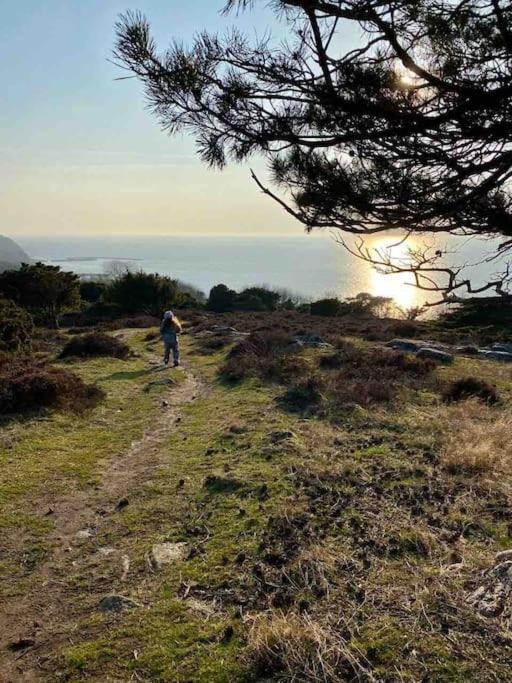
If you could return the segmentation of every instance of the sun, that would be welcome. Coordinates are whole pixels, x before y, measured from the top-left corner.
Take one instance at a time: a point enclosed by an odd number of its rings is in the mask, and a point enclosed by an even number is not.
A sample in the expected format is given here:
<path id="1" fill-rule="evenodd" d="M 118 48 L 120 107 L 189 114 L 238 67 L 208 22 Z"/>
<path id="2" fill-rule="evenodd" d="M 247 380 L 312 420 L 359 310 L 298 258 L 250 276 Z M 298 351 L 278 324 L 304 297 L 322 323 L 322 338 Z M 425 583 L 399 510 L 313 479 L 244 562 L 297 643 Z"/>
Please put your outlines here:
<path id="1" fill-rule="evenodd" d="M 423 304 L 426 296 L 414 286 L 414 278 L 413 273 L 384 274 L 372 268 L 370 276 L 370 286 L 372 295 L 392 298 L 398 307 L 405 309 Z M 411 239 L 401 242 L 394 237 L 376 239 L 371 245 L 372 250 L 377 250 L 391 256 L 394 261 L 403 263 L 408 260 L 409 250 L 416 246 Z"/>

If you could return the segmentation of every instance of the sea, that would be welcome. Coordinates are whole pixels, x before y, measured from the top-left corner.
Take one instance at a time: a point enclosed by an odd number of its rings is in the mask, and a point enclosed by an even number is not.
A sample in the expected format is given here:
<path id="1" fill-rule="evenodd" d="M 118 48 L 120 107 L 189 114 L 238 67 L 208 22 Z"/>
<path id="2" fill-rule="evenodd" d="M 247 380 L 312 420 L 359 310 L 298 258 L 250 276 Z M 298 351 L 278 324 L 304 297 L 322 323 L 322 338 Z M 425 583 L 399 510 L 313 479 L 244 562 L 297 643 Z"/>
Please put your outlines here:
<path id="1" fill-rule="evenodd" d="M 350 254 L 336 240 L 335 235 L 325 232 L 306 234 L 298 230 L 296 234 L 283 236 L 183 235 L 151 235 L 129 236 L 124 235 L 64 236 L 16 236 L 16 240 L 33 259 L 57 265 L 85 276 L 101 275 L 112 270 L 113 262 L 149 272 L 172 276 L 197 287 L 207 293 L 214 284 L 223 283 L 236 290 L 252 285 L 266 285 L 287 290 L 309 301 L 326 296 L 351 297 L 361 292 L 390 297 L 403 309 L 419 305 L 438 297 L 414 288 L 410 275 L 385 275 Z M 480 260 L 489 249 L 488 243 L 478 242 L 469 248 L 463 245 L 465 261 L 470 264 Z M 382 248 L 398 242 L 396 237 L 372 244 L 373 248 Z M 484 278 L 495 265 L 478 266 L 477 274 L 480 279 Z M 407 246 L 392 247 L 404 250 Z"/>

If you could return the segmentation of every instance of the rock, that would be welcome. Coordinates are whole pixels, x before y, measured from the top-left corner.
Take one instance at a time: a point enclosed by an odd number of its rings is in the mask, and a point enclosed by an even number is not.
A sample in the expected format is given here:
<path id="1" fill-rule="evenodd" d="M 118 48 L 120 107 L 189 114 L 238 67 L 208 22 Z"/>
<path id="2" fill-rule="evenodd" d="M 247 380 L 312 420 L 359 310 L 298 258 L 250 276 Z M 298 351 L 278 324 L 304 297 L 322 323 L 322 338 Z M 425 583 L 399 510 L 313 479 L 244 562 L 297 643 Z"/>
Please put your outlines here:
<path id="1" fill-rule="evenodd" d="M 436 360 L 436 361 L 447 364 L 452 363 L 454 358 L 453 355 L 445 351 L 436 348 L 428 347 L 422 347 L 415 353 L 416 357 L 420 358 Z"/>
<path id="2" fill-rule="evenodd" d="M 129 598 L 119 595 L 111 595 L 103 598 L 102 599 L 99 604 L 99 610 L 106 612 L 120 612 L 126 609 L 130 609 L 140 607 L 140 605 L 134 601 Z"/>
<path id="3" fill-rule="evenodd" d="M 386 346 L 397 350 L 401 350 L 407 352 L 416 352 L 420 347 L 419 343 L 413 340 L 403 339 L 394 339 L 386 343 Z"/>
<path id="4" fill-rule="evenodd" d="M 76 533 L 76 538 L 83 540 L 91 538 L 94 536 L 94 530 L 90 529 L 91 528 L 88 528 L 80 530 Z"/>
<path id="5" fill-rule="evenodd" d="M 172 564 L 186 559 L 188 552 L 188 544 L 185 542 L 178 542 L 176 543 L 168 542 L 153 545 L 150 555 L 150 560 L 152 567 L 156 570 L 160 570 L 163 566 Z"/>
<path id="6" fill-rule="evenodd" d="M 121 499 L 120 499 L 115 508 L 115 512 L 119 512 L 126 508 L 129 504 L 129 500 L 125 497 Z"/>
<path id="7" fill-rule="evenodd" d="M 478 355 L 484 359 L 501 361 L 502 362 L 512 362 L 512 353 L 501 351 L 489 349 L 481 349 Z"/>
<path id="8" fill-rule="evenodd" d="M 475 345 L 460 345 L 462 346 L 457 346 L 455 349 L 455 353 L 465 355 L 478 355 L 479 351 L 479 348 Z"/>
<path id="9" fill-rule="evenodd" d="M 508 589 L 512 589 L 512 560 L 507 560 L 495 566 L 490 572 L 503 583 Z"/>
<path id="10" fill-rule="evenodd" d="M 512 549 L 508 550 L 505 550 L 497 553 L 495 557 L 495 565 L 501 564 L 501 563 L 509 561 L 512 561 Z"/>
<path id="11" fill-rule="evenodd" d="M 296 335 L 291 346 L 291 347 L 295 346 L 299 349 L 303 347 L 318 348 L 333 348 L 331 344 L 327 343 L 322 337 L 315 335 Z"/>
<path id="12" fill-rule="evenodd" d="M 481 602 L 477 605 L 477 611 L 483 616 L 489 618 L 495 617 L 502 613 L 504 608 L 504 600 L 502 599 L 496 598 L 489 601 L 485 600 Z"/>
<path id="13" fill-rule="evenodd" d="M 98 549 L 98 553 L 103 557 L 107 557 L 117 552 L 115 548 L 109 547 L 102 547 Z"/>
<path id="14" fill-rule="evenodd" d="M 504 343 L 493 343 L 490 348 L 495 351 L 510 353 L 512 354 L 512 343 L 506 343 L 502 342 Z"/>
<path id="15" fill-rule="evenodd" d="M 127 578 L 129 573 L 130 567 L 130 560 L 128 556 L 127 555 L 123 555 L 121 559 L 122 573 L 121 577 L 121 581 L 125 581 Z"/>

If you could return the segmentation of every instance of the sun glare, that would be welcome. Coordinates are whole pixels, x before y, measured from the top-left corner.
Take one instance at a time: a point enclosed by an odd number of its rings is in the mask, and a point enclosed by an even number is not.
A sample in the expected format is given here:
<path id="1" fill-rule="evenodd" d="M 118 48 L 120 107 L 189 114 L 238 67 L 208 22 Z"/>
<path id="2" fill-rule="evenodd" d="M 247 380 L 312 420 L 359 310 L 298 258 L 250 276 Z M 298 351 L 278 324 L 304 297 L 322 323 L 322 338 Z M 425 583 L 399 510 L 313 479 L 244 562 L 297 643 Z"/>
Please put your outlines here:
<path id="1" fill-rule="evenodd" d="M 405 309 L 423 303 L 424 299 L 419 291 L 414 286 L 414 279 L 413 275 L 409 273 L 389 274 L 384 274 L 372 269 L 370 279 L 371 293 L 376 296 L 382 296 L 392 298 L 398 306 Z M 372 249 L 378 250 L 382 253 L 390 254 L 396 262 L 406 262 L 408 257 L 409 249 L 415 246 L 410 239 L 405 242 L 397 243 L 397 238 L 388 238 L 384 239 L 380 239 L 371 245 Z"/>

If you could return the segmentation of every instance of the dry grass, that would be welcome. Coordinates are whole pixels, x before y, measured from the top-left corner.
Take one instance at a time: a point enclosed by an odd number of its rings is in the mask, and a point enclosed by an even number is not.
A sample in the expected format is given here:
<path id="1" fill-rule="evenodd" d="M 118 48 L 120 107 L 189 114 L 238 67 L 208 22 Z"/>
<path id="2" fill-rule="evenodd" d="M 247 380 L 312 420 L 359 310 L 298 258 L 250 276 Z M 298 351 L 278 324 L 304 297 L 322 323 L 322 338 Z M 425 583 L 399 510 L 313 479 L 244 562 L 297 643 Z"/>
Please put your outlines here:
<path id="1" fill-rule="evenodd" d="M 512 460 L 512 410 L 501 411 L 491 407 L 486 407 L 476 398 L 444 409 L 436 420 L 442 432 L 441 465 L 451 473 L 461 473 L 473 475 L 485 475 L 492 479 L 510 479 Z"/>
<path id="2" fill-rule="evenodd" d="M 331 628 L 325 623 L 321 623 L 309 615 L 305 614 L 275 612 L 271 614 L 260 614 L 254 617 L 248 635 L 248 646 L 244 657 L 257 676 L 272 676 L 277 673 L 283 680 L 299 682 L 337 683 L 348 680 L 359 680 L 374 681 L 374 678 L 365 665 L 340 636 L 339 631 Z"/>

